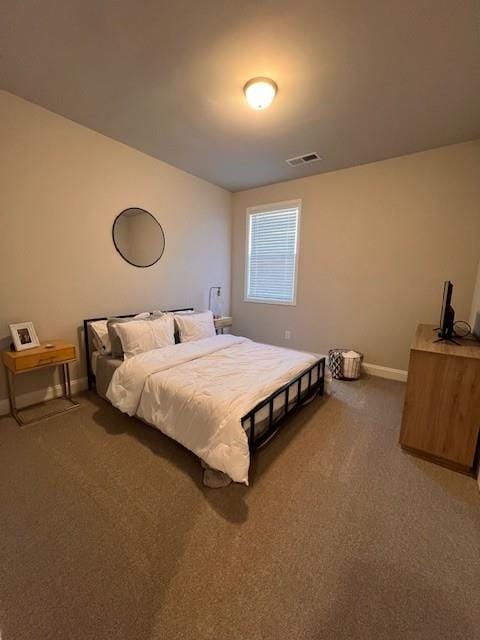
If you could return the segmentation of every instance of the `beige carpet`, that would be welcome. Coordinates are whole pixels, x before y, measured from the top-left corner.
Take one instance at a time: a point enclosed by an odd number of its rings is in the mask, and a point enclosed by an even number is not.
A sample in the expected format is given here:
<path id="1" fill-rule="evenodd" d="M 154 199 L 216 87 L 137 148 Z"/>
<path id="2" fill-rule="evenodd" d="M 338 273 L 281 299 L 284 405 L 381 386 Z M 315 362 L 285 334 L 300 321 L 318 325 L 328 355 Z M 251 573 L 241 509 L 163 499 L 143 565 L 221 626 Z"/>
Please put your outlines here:
<path id="1" fill-rule="evenodd" d="M 401 383 L 371 378 L 354 383 L 335 383 L 331 398 L 313 403 L 285 428 L 284 432 L 254 459 L 251 488 L 236 485 L 213 491 L 201 486 L 201 467 L 191 454 L 154 430 L 124 416 L 93 395 L 83 395 L 81 410 L 20 430 L 10 418 L 0 420 L 0 628 L 2 640 L 120 640 L 195 639 L 236 640 L 464 639 L 480 637 L 480 497 L 474 480 L 403 454 L 397 443 L 404 388 Z"/>

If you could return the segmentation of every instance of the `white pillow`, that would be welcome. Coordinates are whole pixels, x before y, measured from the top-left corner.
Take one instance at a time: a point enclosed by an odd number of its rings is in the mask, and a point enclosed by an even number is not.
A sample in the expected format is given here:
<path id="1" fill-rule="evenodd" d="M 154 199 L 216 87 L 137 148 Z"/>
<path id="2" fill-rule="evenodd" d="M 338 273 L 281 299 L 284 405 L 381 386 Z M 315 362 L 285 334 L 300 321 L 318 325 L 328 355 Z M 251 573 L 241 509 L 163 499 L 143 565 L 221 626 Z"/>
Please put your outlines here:
<path id="1" fill-rule="evenodd" d="M 116 330 L 120 338 L 122 344 L 125 360 L 141 353 L 162 347 L 175 344 L 174 337 L 174 320 L 172 314 L 166 314 L 160 318 L 153 320 L 133 320 L 129 322 L 116 325 Z"/>
<path id="2" fill-rule="evenodd" d="M 123 358 L 123 350 L 120 338 L 116 330 L 117 324 L 128 322 L 133 320 L 146 319 L 150 318 L 150 312 L 143 312 L 132 317 L 123 317 L 125 318 L 117 317 L 111 317 L 107 319 L 107 328 L 109 335 L 112 356 L 116 358 Z"/>
<path id="3" fill-rule="evenodd" d="M 175 319 L 179 332 L 181 342 L 187 342 L 194 341 L 215 336 L 216 332 L 214 323 L 212 310 L 207 312 L 195 314 L 187 314 L 175 315 Z"/>
<path id="4" fill-rule="evenodd" d="M 107 320 L 100 320 L 93 322 L 89 323 L 92 335 L 92 340 L 95 347 L 97 351 L 103 355 L 110 354 L 111 352 L 111 343 L 108 331 L 107 324 Z"/>

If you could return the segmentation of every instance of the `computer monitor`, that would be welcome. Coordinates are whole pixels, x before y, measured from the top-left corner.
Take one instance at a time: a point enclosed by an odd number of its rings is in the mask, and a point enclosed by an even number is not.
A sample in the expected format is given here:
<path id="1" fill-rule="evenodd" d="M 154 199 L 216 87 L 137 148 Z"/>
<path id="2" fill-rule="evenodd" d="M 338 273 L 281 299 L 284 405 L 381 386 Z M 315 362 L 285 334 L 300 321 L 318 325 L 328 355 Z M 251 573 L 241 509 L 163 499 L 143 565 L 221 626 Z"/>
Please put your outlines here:
<path id="1" fill-rule="evenodd" d="M 451 305 L 453 285 L 450 281 L 445 281 L 444 286 L 442 304 L 438 337 L 444 340 L 451 340 L 454 335 L 454 328 L 453 330 L 455 314 Z"/>

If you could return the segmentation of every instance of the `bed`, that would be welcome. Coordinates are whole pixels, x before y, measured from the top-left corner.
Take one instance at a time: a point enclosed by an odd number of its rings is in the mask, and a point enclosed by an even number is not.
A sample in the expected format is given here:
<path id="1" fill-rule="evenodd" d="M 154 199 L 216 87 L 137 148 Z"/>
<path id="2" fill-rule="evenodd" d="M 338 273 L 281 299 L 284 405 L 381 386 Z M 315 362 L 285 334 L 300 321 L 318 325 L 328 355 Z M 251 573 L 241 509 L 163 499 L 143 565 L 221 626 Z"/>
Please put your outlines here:
<path id="1" fill-rule="evenodd" d="M 218 335 L 195 341 L 171 345 L 139 354 L 125 360 L 98 353 L 92 347 L 89 324 L 102 318 L 84 320 L 86 354 L 89 386 L 123 412 L 141 419 L 187 447 L 209 466 L 228 475 L 232 480 L 248 484 L 248 472 L 251 454 L 274 436 L 289 417 L 318 395 L 323 395 L 324 387 L 325 359 L 312 354 L 256 343 L 246 338 L 229 335 Z"/>

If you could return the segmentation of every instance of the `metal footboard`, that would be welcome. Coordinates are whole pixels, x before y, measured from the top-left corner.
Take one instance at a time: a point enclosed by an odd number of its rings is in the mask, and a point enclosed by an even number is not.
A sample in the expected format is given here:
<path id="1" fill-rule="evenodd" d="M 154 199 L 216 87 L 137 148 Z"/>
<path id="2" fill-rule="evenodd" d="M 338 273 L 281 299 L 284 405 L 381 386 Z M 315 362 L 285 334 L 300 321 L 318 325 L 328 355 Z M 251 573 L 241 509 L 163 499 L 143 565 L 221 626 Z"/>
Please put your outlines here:
<path id="1" fill-rule="evenodd" d="M 259 448 L 272 438 L 278 431 L 285 420 L 299 409 L 316 395 L 323 395 L 324 391 L 325 358 L 321 358 L 310 367 L 301 372 L 298 376 L 263 400 L 259 403 L 240 420 L 245 431 L 249 429 L 248 439 L 251 453 Z M 258 423 L 258 413 L 268 407 L 268 426 L 260 435 L 256 436 L 256 427 Z M 282 409 L 275 414 L 274 401 L 283 395 L 284 401 Z M 307 389 L 302 391 L 302 380 L 307 376 Z M 292 392 L 296 386 L 297 392 L 295 400 L 291 402 Z M 313 374 L 316 370 L 317 379 L 313 381 Z"/>

